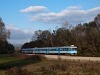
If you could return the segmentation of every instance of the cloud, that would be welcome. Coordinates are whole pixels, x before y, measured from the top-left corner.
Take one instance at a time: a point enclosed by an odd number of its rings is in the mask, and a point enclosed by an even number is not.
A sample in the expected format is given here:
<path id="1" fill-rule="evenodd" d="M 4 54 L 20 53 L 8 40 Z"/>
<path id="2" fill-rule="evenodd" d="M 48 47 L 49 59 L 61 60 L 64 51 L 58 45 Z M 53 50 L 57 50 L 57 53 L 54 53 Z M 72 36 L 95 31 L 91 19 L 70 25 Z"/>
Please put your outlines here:
<path id="1" fill-rule="evenodd" d="M 80 6 L 70 6 L 66 8 L 70 10 L 75 9 L 73 10 L 77 9 L 80 9 L 82 7 Z"/>
<path id="2" fill-rule="evenodd" d="M 86 10 L 82 10 L 81 7 L 82 6 L 68 6 L 70 7 L 65 7 L 67 8 L 57 13 L 53 12 L 53 11 L 45 13 L 42 12 L 41 14 L 41 12 L 34 15 L 31 15 L 30 19 L 31 21 L 35 21 L 49 23 L 61 24 L 65 22 L 63 21 L 68 21 L 70 24 L 75 25 L 81 23 L 92 21 L 96 15 L 100 13 L 100 7 L 96 7 L 91 9 Z"/>
<path id="3" fill-rule="evenodd" d="M 20 12 L 29 13 L 36 13 L 45 12 L 46 11 L 46 7 L 42 6 L 28 6 L 30 7 L 20 10 Z"/>
<path id="4" fill-rule="evenodd" d="M 78 21 L 78 23 L 82 22 L 84 17 L 86 13 L 84 10 L 64 10 L 58 13 L 53 12 L 47 13 L 41 13 L 31 17 L 31 21 L 40 21 L 50 23 L 55 23 L 59 24 L 60 23 L 61 24 L 65 21 L 67 21 L 71 23 L 77 23 Z"/>
<path id="5" fill-rule="evenodd" d="M 28 30 L 22 30 L 13 25 L 12 25 L 5 27 L 11 31 L 11 35 L 9 40 L 8 41 L 13 44 L 23 44 L 30 41 L 33 35 L 33 32 Z"/>

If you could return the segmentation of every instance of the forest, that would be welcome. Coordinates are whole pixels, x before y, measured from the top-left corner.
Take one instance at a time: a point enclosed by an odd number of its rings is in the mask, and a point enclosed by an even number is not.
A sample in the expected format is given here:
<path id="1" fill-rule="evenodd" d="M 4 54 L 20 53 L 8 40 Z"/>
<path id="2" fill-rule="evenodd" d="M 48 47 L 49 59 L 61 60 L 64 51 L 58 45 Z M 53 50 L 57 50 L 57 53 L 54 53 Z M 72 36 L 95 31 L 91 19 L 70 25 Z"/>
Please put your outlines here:
<path id="1" fill-rule="evenodd" d="M 66 46 L 74 45 L 78 47 L 78 55 L 87 56 L 100 56 L 100 14 L 98 14 L 94 19 L 94 20 L 88 23 L 79 24 L 74 26 L 68 24 L 67 21 L 65 21 L 61 28 L 56 28 L 56 29 L 52 31 L 48 30 L 39 30 L 35 31 L 35 34 L 36 40 L 34 40 L 34 34 L 31 41 L 26 43 L 21 47 L 24 48 L 28 48 L 43 47 L 51 47 Z"/>

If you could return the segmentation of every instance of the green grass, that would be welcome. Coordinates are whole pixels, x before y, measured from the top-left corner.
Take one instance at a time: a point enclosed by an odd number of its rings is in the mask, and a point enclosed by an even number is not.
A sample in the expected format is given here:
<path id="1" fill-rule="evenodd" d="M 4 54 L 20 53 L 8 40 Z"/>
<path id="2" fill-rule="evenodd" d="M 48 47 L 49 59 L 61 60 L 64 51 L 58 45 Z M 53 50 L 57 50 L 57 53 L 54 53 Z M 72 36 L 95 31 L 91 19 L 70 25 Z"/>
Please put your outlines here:
<path id="1" fill-rule="evenodd" d="M 41 61 L 40 57 L 38 56 L 29 56 L 31 57 L 25 56 L 24 58 L 18 57 L 6 57 L 2 58 L 4 57 L 0 58 L 0 69 L 2 70 L 14 67 L 20 67 L 30 64 L 35 63 Z"/>
<path id="2" fill-rule="evenodd" d="M 0 71 L 0 75 L 6 75 L 5 72 L 6 71 Z"/>
<path id="3" fill-rule="evenodd" d="M 8 62 L 13 61 L 19 60 L 19 58 L 11 57 L 0 57 L 0 64 Z"/>

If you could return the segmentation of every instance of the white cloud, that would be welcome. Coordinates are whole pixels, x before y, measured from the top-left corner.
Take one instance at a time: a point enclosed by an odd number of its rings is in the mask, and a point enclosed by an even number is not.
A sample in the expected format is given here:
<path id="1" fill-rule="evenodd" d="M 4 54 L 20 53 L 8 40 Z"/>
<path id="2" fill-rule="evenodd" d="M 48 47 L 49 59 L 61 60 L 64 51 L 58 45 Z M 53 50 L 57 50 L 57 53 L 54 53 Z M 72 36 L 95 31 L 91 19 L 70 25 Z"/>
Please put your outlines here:
<path id="1" fill-rule="evenodd" d="M 28 30 L 22 30 L 13 25 L 12 25 L 5 27 L 11 31 L 11 35 L 9 40 L 8 41 L 13 44 L 23 44 L 30 41 L 33 35 L 33 32 Z"/>
<path id="2" fill-rule="evenodd" d="M 46 7 L 42 6 L 29 6 L 29 7 L 22 10 L 20 10 L 20 12 L 29 13 L 34 13 L 45 12 L 46 11 Z"/>
<path id="3" fill-rule="evenodd" d="M 75 25 L 81 23 L 92 21 L 97 14 L 100 14 L 100 7 L 96 7 L 91 9 L 86 10 L 82 10 L 81 7 L 82 6 L 72 6 L 68 7 L 65 9 L 57 13 L 50 11 L 52 12 L 42 13 L 44 12 L 40 13 L 42 12 L 36 14 L 32 16 L 32 14 L 30 20 L 33 21 L 39 21 L 48 23 L 52 23 L 61 24 L 65 21 L 67 21 L 71 24 Z"/>
<path id="4" fill-rule="evenodd" d="M 70 6 L 66 8 L 70 10 L 80 9 L 82 7 L 80 6 Z"/>
<path id="5" fill-rule="evenodd" d="M 78 22 L 78 23 L 82 22 L 83 19 L 86 13 L 84 10 L 64 10 L 58 13 L 51 12 L 49 13 L 41 13 L 31 17 L 31 21 L 40 21 L 45 22 L 49 23 L 47 22 L 52 23 L 60 23 L 60 24 L 64 22 L 65 21 L 67 21 L 71 23 L 75 23 Z"/>

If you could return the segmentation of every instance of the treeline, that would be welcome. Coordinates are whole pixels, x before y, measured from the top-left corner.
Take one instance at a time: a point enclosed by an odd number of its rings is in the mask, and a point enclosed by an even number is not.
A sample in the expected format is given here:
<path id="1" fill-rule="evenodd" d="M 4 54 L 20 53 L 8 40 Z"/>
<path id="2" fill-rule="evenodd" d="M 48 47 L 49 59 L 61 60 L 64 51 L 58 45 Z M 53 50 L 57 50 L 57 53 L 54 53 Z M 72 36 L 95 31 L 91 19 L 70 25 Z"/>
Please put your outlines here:
<path id="1" fill-rule="evenodd" d="M 80 24 L 79 24 L 74 27 L 69 26 L 67 23 L 68 22 L 65 22 L 63 27 L 62 28 L 58 28 L 52 31 L 54 32 L 49 31 L 51 30 L 43 30 L 45 31 L 39 30 L 35 32 L 36 38 L 36 39 L 37 40 L 33 40 L 28 43 L 26 43 L 21 47 L 23 48 L 27 48 L 42 47 L 52 47 L 63 46 L 67 46 L 74 45 L 78 47 L 78 55 L 93 56 L 100 56 L 100 14 L 96 16 L 94 20 L 94 21 L 88 23 Z M 34 37 L 32 38 L 34 39 Z"/>
<path id="2" fill-rule="evenodd" d="M 0 54 L 9 54 L 14 52 L 14 46 L 6 41 L 8 40 L 6 39 L 10 38 L 10 31 L 5 28 L 5 25 L 3 21 L 2 22 L 2 18 L 0 18 Z"/>

